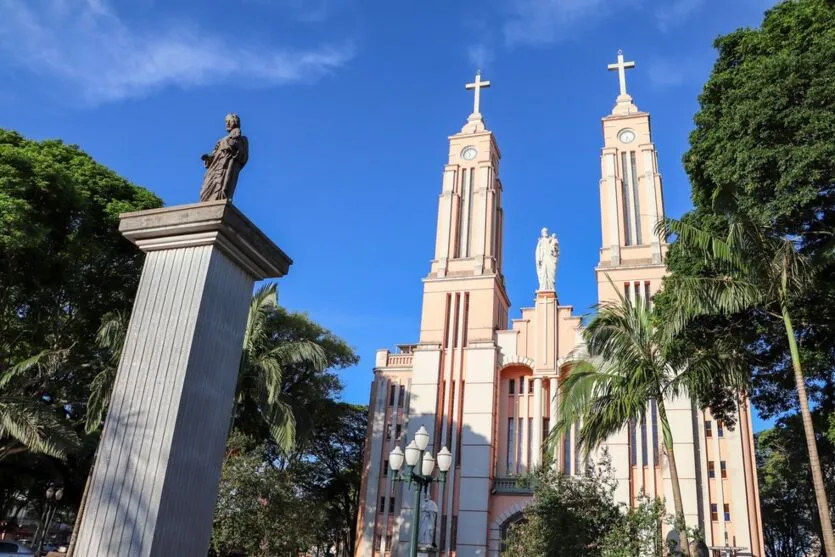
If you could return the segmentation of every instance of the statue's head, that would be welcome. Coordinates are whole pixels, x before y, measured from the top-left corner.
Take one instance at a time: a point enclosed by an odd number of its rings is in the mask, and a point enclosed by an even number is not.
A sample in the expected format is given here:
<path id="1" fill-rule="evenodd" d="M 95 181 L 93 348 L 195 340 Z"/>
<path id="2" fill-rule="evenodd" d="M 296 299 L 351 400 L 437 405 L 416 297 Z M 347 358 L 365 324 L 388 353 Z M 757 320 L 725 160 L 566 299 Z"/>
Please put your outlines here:
<path id="1" fill-rule="evenodd" d="M 234 113 L 228 113 L 225 118 L 226 126 L 226 130 L 230 131 L 233 129 L 240 128 L 240 119 L 238 115 Z"/>
<path id="2" fill-rule="evenodd" d="M 544 227 L 541 230 L 541 237 L 547 237 L 548 235 L 548 229 Z"/>

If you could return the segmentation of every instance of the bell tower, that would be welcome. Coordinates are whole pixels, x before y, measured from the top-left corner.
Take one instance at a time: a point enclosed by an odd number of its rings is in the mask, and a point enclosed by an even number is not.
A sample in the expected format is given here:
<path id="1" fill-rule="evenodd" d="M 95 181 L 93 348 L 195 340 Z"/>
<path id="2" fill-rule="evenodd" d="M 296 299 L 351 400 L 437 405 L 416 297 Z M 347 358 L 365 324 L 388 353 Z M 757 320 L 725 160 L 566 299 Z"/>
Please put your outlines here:
<path id="1" fill-rule="evenodd" d="M 486 498 L 491 488 L 492 463 L 495 449 L 493 415 L 496 393 L 495 382 L 500 351 L 496 340 L 497 331 L 507 327 L 509 303 L 502 273 L 502 239 L 503 217 L 501 206 L 502 186 L 499 176 L 500 152 L 493 133 L 486 128 L 480 109 L 480 94 L 490 83 L 477 74 L 474 82 L 465 86 L 474 92 L 473 110 L 460 132 L 449 137 L 448 161 L 444 168 L 438 211 L 435 251 L 429 273 L 423 280 L 424 287 L 420 340 L 413 352 L 408 429 L 410 436 L 422 425 L 430 432 L 432 443 L 429 449 L 434 455 L 444 445 L 453 452 L 453 466 L 444 485 L 435 487 L 431 497 L 438 503 L 438 553 L 440 557 L 486 555 L 488 518 Z M 402 545 L 411 526 L 408 514 L 404 514 L 400 540 Z"/>
<path id="2" fill-rule="evenodd" d="M 600 190 L 602 238 L 599 263 L 596 270 L 600 302 L 617 299 L 609 279 L 619 288 L 623 286 L 622 294 L 629 299 L 647 299 L 659 288 L 666 269 L 663 260 L 667 245 L 655 232 L 656 224 L 664 218 L 664 210 L 661 177 L 658 171 L 656 150 L 651 137 L 650 114 L 638 110 L 626 88 L 626 70 L 635 67 L 635 62 L 625 62 L 623 55 L 619 50 L 617 62 L 609 65 L 609 70 L 619 72 L 619 94 L 612 112 L 602 119 L 604 145 L 602 150 Z"/>

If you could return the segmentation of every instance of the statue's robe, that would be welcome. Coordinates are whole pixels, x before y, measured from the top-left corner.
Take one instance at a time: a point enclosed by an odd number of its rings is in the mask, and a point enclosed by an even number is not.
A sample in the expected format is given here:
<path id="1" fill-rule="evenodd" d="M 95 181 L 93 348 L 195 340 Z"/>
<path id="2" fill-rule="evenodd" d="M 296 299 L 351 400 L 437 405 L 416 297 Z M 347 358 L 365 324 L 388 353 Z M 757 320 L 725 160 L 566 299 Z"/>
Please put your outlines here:
<path id="1" fill-rule="evenodd" d="M 236 187 L 239 173 L 248 160 L 248 141 L 239 128 L 233 128 L 227 136 L 218 141 L 209 157 L 207 169 L 204 178 L 200 196 L 200 201 L 209 201 L 225 199 L 231 199 Z"/>

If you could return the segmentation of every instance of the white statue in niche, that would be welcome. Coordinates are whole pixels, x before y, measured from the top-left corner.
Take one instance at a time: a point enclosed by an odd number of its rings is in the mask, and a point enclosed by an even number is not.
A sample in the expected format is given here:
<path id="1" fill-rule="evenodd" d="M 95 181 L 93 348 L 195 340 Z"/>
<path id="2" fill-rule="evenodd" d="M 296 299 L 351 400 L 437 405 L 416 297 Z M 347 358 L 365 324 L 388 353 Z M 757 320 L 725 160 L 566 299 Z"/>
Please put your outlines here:
<path id="1" fill-rule="evenodd" d="M 435 531 L 438 508 L 435 502 L 426 497 L 421 504 L 419 529 L 418 534 L 418 547 L 434 547 Z"/>
<path id="2" fill-rule="evenodd" d="M 536 267 L 539 286 L 538 291 L 555 291 L 557 269 L 557 265 L 559 254 L 559 243 L 555 234 L 548 235 L 548 228 L 542 228 L 535 252 Z"/>

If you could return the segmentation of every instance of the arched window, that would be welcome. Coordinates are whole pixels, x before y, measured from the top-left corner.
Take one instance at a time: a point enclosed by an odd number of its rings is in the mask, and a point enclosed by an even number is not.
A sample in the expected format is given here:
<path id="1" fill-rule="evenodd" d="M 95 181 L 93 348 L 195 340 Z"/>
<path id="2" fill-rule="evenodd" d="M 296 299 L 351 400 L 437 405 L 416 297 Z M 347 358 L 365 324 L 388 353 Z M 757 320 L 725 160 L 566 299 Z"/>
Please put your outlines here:
<path id="1" fill-rule="evenodd" d="M 502 525 L 500 529 L 501 541 L 501 553 L 504 554 L 507 550 L 507 542 L 511 529 L 515 525 L 524 523 L 527 521 L 522 512 L 520 511 L 508 518 Z"/>

